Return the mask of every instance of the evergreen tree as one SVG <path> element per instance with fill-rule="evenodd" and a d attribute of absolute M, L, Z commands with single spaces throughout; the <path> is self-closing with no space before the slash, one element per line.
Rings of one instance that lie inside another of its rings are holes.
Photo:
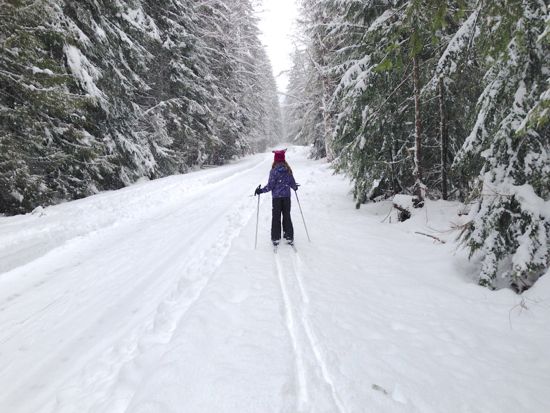
<path fill-rule="evenodd" d="M 100 74 L 89 61 L 69 45 L 74 42 L 85 41 L 65 17 L 60 2 L 32 2 L 3 3 L 0 19 L 2 49 L 0 59 L 0 211 L 16 213 L 30 210 L 37 205 L 51 200 L 85 196 L 96 191 L 95 182 L 100 181 L 112 171 L 107 149 L 110 142 L 101 139 L 96 119 L 103 119 L 107 103 L 104 95 L 96 88 L 94 82 Z M 71 65 L 78 66 L 80 77 L 70 74 Z"/>
<path fill-rule="evenodd" d="M 283 117 L 285 124 L 285 141 L 294 142 L 305 145 L 309 143 L 306 134 L 301 131 L 305 122 L 303 117 L 307 116 L 307 100 L 309 96 L 307 92 L 308 72 L 305 51 L 296 49 L 292 56 L 292 65 L 289 72 L 287 92 L 284 97 L 283 113 Z"/>
<path fill-rule="evenodd" d="M 495 50 L 497 54 L 485 78 L 485 89 L 479 100 L 479 110 L 475 126 L 465 144 L 462 156 L 481 156 L 484 162 L 480 177 L 476 204 L 471 213 L 472 220 L 463 235 L 472 255 L 478 254 L 483 258 L 479 284 L 494 288 L 509 286 L 520 292 L 528 288 L 550 267 L 550 130 L 542 109 L 548 104 L 548 74 L 550 70 L 550 53 L 547 23 L 548 10 L 544 2 L 524 0 L 513 5 L 502 3 L 494 4 L 485 17 L 485 24 L 492 24 L 495 16 L 504 17 L 496 29 L 509 33 L 509 41 L 504 50 Z"/>
<path fill-rule="evenodd" d="M 318 136 L 336 157 L 334 166 L 352 177 L 357 206 L 366 201 L 399 193 L 414 193 L 420 206 L 424 196 L 465 199 L 476 203 L 471 212 L 472 220 L 463 233 L 463 239 L 472 255 L 479 255 L 483 262 L 478 282 L 489 287 L 511 286 L 519 291 L 529 287 L 549 266 L 549 141 L 549 99 L 548 78 L 550 56 L 548 42 L 548 6 L 541 0 L 502 0 L 491 2 L 471 0 L 443 1 L 435 0 L 371 1 L 347 0 L 303 0 L 305 42 L 302 54 L 311 64 L 300 64 L 300 55 L 296 55 L 291 78 L 287 110 L 291 136 L 307 136 L 306 142 L 313 142 L 312 136 Z M 312 124 L 322 131 L 314 134 Z"/>
<path fill-rule="evenodd" d="M 392 5 L 367 2 L 347 1 L 335 26 L 344 28 L 336 43 L 341 45 L 335 60 L 335 70 L 340 70 L 340 82 L 332 99 L 337 117 L 334 133 L 338 168 L 351 174 L 355 184 L 355 195 L 358 205 L 377 196 L 386 196 L 400 192 L 414 192 L 420 206 L 425 195 L 425 187 L 436 179 L 432 166 L 439 158 L 435 156 L 433 148 L 435 119 L 432 111 L 424 110 L 422 91 L 432 70 L 434 58 L 443 41 L 448 38 L 449 23 L 458 18 L 459 6 L 447 1 L 400 1 Z M 423 145 L 431 150 L 423 150 Z"/>
<path fill-rule="evenodd" d="M 318 159 L 326 156 L 325 133 L 325 127 L 322 109 L 323 105 L 322 90 L 314 63 L 305 50 L 295 50 L 293 57 L 293 65 L 290 71 L 288 90 L 285 97 L 284 114 L 287 141 L 302 144 L 312 145 L 312 157 Z"/>
<path fill-rule="evenodd" d="M 204 164 L 220 164 L 229 159 L 261 148 L 281 135 L 280 113 L 271 67 L 259 40 L 256 18 L 249 0 L 227 3 L 215 0 L 132 0 L 124 1 L 84 0 L 78 2 L 62 0 L 41 1 L 21 0 L 1 3 L 0 17 L 0 213 L 18 213 L 28 211 L 38 206 L 89 195 L 105 189 L 114 189 L 127 185 L 144 176 L 154 178 L 185 171 Z"/>

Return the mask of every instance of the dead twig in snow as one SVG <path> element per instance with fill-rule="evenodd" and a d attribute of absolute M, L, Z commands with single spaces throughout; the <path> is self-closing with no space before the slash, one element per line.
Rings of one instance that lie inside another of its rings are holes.
<path fill-rule="evenodd" d="M 441 244 L 445 244 L 447 242 L 439 238 L 432 235 L 416 231 L 413 233 L 426 236 L 431 238 L 441 243 Z"/>

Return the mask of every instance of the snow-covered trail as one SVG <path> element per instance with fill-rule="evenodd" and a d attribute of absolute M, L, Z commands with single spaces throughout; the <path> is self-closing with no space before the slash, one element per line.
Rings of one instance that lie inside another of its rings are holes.
<path fill-rule="evenodd" d="M 265 184 L 272 154 L 256 155 L 223 167 L 145 183 L 18 217 L 0 219 L 0 298 L 0 412 L 111 412 L 115 413 L 244 412 L 331 413 L 390 412 L 550 412 L 550 302 L 550 283 L 547 276 L 521 298 L 508 291 L 491 292 L 472 284 L 466 276 L 469 266 L 462 255 L 453 256 L 452 245 L 434 245 L 431 239 L 413 233 L 447 228 L 460 205 L 449 203 L 430 203 L 423 213 L 402 224 L 381 223 L 388 211 L 388 202 L 355 210 L 346 180 L 333 174 L 324 162 L 307 160 L 305 148 L 291 148 L 287 156 L 301 185 L 299 194 L 313 242 L 308 244 L 296 203 L 292 205 L 298 252 L 283 244 L 274 255 L 269 244 L 270 196 L 261 196 L 259 249 L 253 250 L 257 199 L 249 195 L 259 183 Z M 454 233 L 436 234 L 442 238 L 453 239 Z"/>
<path fill-rule="evenodd" d="M 229 249 L 232 240 L 256 210 L 249 196 L 255 185 L 263 180 L 269 165 L 269 158 L 262 156 L 240 162 L 224 170 L 205 171 L 180 177 L 179 185 L 172 182 L 151 183 L 153 191 L 146 194 L 134 187 L 85 200 L 53 208 L 58 216 L 38 228 L 19 227 L 11 221 L 33 220 L 33 216 L 10 218 L 3 227 L 9 246 L 21 246 L 20 254 L 10 254 L 11 261 L 32 256 L 36 241 L 35 235 L 47 234 L 39 248 L 49 252 L 0 276 L 0 327 L 2 400 L 8 411 L 37 411 L 38 407 L 52 401 L 52 389 L 64 389 L 55 394 L 57 407 L 64 408 L 66 398 L 72 405 L 75 391 L 83 406 L 75 405 L 75 412 L 98 400 L 87 392 L 107 391 L 116 380 L 117 369 L 130 359 L 149 353 L 150 342 L 168 342 L 178 319 L 196 300 Z M 62 222 L 65 218 L 76 227 L 82 225 L 86 229 L 70 228 Z M 26 233 L 31 246 L 20 240 Z M 6 258 L 4 265 L 15 266 Z M 47 221 L 50 217 L 49 209 L 47 216 L 39 218 Z M 66 241 L 58 245 L 55 238 Z"/>

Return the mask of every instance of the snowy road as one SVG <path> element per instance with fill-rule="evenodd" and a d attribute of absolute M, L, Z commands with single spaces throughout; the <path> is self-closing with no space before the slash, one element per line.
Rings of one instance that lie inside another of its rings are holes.
<path fill-rule="evenodd" d="M 434 245 L 430 239 L 413 234 L 414 230 L 448 226 L 458 205 L 447 203 L 429 203 L 425 215 L 403 224 L 380 223 L 389 211 L 386 203 L 355 210 L 345 179 L 333 175 L 325 162 L 307 160 L 305 148 L 291 148 L 287 156 L 302 187 L 299 193 L 313 241 L 308 244 L 296 204 L 292 206 L 298 253 L 283 245 L 276 256 L 269 246 L 270 198 L 262 196 L 258 250 L 253 250 L 257 199 L 249 195 L 259 183 L 265 184 L 271 161 L 270 154 L 256 155 L 223 167 L 144 183 L 18 217 L 0 218 L 0 412 L 18 413 L 83 412 L 111 413 L 249 412 L 326 413 L 363 412 L 550 412 L 550 283 L 547 275 L 522 299 L 507 290 L 493 293 L 472 284 L 465 275 L 469 267 L 462 256 L 452 256 L 452 245 Z"/>

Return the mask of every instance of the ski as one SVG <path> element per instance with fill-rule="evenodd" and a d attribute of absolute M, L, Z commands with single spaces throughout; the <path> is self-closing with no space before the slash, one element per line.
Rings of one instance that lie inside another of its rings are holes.
<path fill-rule="evenodd" d="M 293 249 L 296 254 L 298 251 L 294 243 L 295 242 L 287 242 L 288 245 Z"/>
<path fill-rule="evenodd" d="M 272 246 L 274 254 L 275 253 L 277 253 L 280 244 L 279 243 L 275 244 L 273 242 Z M 285 243 L 290 246 L 294 251 L 294 252 L 298 253 L 298 251 L 294 243 L 288 242 Z"/>

